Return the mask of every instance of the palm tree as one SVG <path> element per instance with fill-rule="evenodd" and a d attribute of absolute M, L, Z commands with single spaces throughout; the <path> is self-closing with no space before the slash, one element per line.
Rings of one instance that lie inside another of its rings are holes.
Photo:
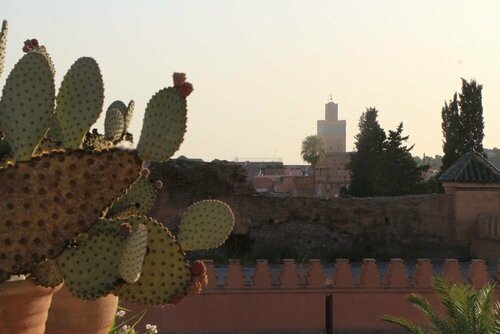
<path fill-rule="evenodd" d="M 435 277 L 433 283 L 434 289 L 439 299 L 445 310 L 445 314 L 440 314 L 431 307 L 427 300 L 420 295 L 411 293 L 408 297 L 408 301 L 428 318 L 429 322 L 429 326 L 423 327 L 419 326 L 402 317 L 396 317 L 385 315 L 381 317 L 382 320 L 400 325 L 413 334 L 500 334 L 500 301 L 493 305 L 492 300 L 495 289 L 494 285 L 489 284 L 479 290 L 477 290 L 467 284 L 456 284 L 439 277 Z"/>
<path fill-rule="evenodd" d="M 301 155 L 304 161 L 310 163 L 314 170 L 315 165 L 324 158 L 325 154 L 324 144 L 322 139 L 316 135 L 312 135 L 306 137 L 302 142 L 301 151 Z"/>

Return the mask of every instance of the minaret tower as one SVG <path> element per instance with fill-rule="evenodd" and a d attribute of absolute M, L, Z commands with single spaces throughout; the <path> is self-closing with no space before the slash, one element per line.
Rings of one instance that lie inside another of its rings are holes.
<path fill-rule="evenodd" d="M 338 104 L 333 101 L 331 93 L 328 101 L 325 105 L 325 120 L 317 120 L 317 136 L 323 139 L 325 150 L 326 153 L 341 152 L 346 152 L 346 120 L 338 120 Z"/>

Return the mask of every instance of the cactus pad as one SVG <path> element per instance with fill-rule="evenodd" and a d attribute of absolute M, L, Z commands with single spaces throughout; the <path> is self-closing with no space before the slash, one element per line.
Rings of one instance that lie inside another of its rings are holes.
<path fill-rule="evenodd" d="M 22 57 L 10 73 L 6 81 L 0 103 L 0 123 L 16 160 L 21 161 L 29 160 L 39 143 L 45 135 L 49 126 L 54 108 L 54 101 L 55 89 L 53 76 L 46 58 L 37 52 L 30 52 Z"/>
<path fill-rule="evenodd" d="M 119 271 L 122 278 L 129 283 L 135 283 L 140 277 L 144 260 L 146 254 L 148 238 L 147 227 L 141 223 L 136 226 L 132 227 L 132 231 L 125 243 L 119 265 Z"/>
<path fill-rule="evenodd" d="M 6 47 L 8 28 L 8 24 L 6 20 L 5 19 L 2 23 L 2 27 L 0 33 L 0 77 L 3 72 L 4 63 L 5 61 Z"/>
<path fill-rule="evenodd" d="M 176 296 L 186 294 L 186 288 L 190 284 L 192 279 L 189 266 L 179 245 L 169 231 L 169 230 L 153 219 L 145 217 L 132 217 L 124 220 L 133 225 L 140 224 L 146 225 L 148 232 L 148 246 L 149 252 L 146 256 L 143 265 L 142 274 L 139 280 L 133 284 L 126 284 L 118 288 L 115 292 L 119 297 L 132 302 L 155 305 L 162 305 L 171 303 Z"/>
<path fill-rule="evenodd" d="M 19 162 L 12 166 L 0 169 L 0 263 L 0 282 L 12 274 L 28 269 L 34 264 L 46 258 L 54 258 L 62 251 L 68 240 L 89 229 L 115 199 L 126 191 L 139 175 L 142 165 L 135 152 L 115 149 L 95 153 L 81 150 L 65 152 L 55 151 L 49 154 L 34 158 L 27 162 Z"/>
<path fill-rule="evenodd" d="M 127 107 L 123 101 L 119 100 L 115 100 L 108 107 L 106 112 L 108 112 L 113 109 L 117 109 L 121 112 L 123 116 L 125 116 L 127 108 Z"/>
<path fill-rule="evenodd" d="M 81 57 L 71 67 L 65 75 L 57 96 L 57 105 L 56 112 L 62 132 L 64 140 L 64 146 L 70 148 L 75 149 L 80 147 L 84 137 L 90 128 L 96 121 L 101 113 L 104 99 L 104 91 L 103 82 L 99 67 L 94 59 L 87 57 Z"/>
<path fill-rule="evenodd" d="M 132 121 L 133 114 L 135 107 L 135 102 L 134 100 L 130 100 L 128 105 L 126 111 L 123 116 L 125 121 L 124 134 L 127 132 L 130 125 L 131 119 Z"/>
<path fill-rule="evenodd" d="M 179 226 L 178 241 L 181 246 L 184 250 L 208 249 L 217 247 L 225 241 L 230 233 L 234 225 L 234 215 L 229 206 L 224 202 L 216 200 L 204 200 L 193 204 L 187 209 L 182 218 Z"/>
<path fill-rule="evenodd" d="M 181 96 L 179 89 L 170 87 L 161 90 L 152 97 L 148 103 L 146 108 L 141 135 L 137 147 L 140 158 L 145 161 L 164 161 L 169 159 L 179 148 L 186 130 L 187 110 L 186 99 Z"/>
<path fill-rule="evenodd" d="M 39 285 L 46 287 L 52 288 L 57 286 L 63 282 L 63 278 L 55 261 L 51 259 L 47 259 L 37 264 L 32 268 L 31 273 L 33 275 L 35 282 Z"/>
<path fill-rule="evenodd" d="M 104 126 L 105 130 L 104 135 L 105 139 L 113 141 L 117 141 L 122 137 L 124 129 L 125 123 L 124 118 L 120 110 L 116 109 L 111 109 L 106 112 L 106 114 Z"/>
<path fill-rule="evenodd" d="M 120 198 L 113 204 L 109 210 L 109 213 L 113 215 L 127 209 L 131 212 L 134 212 L 140 214 L 147 214 L 153 207 L 156 197 L 157 191 L 152 181 L 144 177 L 140 177 L 132 186 L 127 193 Z"/>
<path fill-rule="evenodd" d="M 126 237 L 120 232 L 108 230 L 104 230 L 99 233 L 90 234 L 87 240 L 76 247 L 66 248 L 63 252 L 56 260 L 64 279 L 65 285 L 75 297 L 85 299 L 94 299 L 109 294 L 120 281 L 120 274 L 118 269 L 118 265 Z"/>
<path fill-rule="evenodd" d="M 63 137 L 62 130 L 60 126 L 59 121 L 56 115 L 57 114 L 53 114 L 51 118 L 50 124 L 50 128 L 46 136 L 46 138 L 48 138 L 54 141 L 61 142 L 63 142 Z"/>
<path fill-rule="evenodd" d="M 36 52 L 40 54 L 45 57 L 49 65 L 51 72 L 54 77 L 56 73 L 54 64 L 50 55 L 45 47 L 46 46 L 35 46 L 37 47 L 33 47 L 29 52 Z"/>

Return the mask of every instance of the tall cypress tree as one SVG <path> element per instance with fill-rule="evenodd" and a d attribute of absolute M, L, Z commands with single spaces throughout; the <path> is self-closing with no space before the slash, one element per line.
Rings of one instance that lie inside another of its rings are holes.
<path fill-rule="evenodd" d="M 461 155 L 474 150 L 480 153 L 484 151 L 482 143 L 484 136 L 484 126 L 482 100 L 482 85 L 478 85 L 474 79 L 470 83 L 462 78 L 462 90 L 459 101 L 460 113 L 461 133 L 460 137 L 461 141 L 460 145 L 461 151 Z"/>
<path fill-rule="evenodd" d="M 453 99 L 446 103 L 442 109 L 443 150 L 444 154 L 443 159 L 443 164 L 440 171 L 443 172 L 448 168 L 464 154 L 473 150 L 484 154 L 482 142 L 484 137 L 484 126 L 482 100 L 482 85 L 477 84 L 475 80 L 468 81 L 462 78 L 462 89 L 460 94 L 455 93 Z"/>
<path fill-rule="evenodd" d="M 457 95 L 457 93 L 455 93 L 452 100 L 449 101 L 449 105 L 446 101 L 442 111 L 442 131 L 444 139 L 443 142 L 443 150 L 444 154 L 441 167 L 441 172 L 443 172 L 452 165 L 455 161 L 459 159 L 461 155 L 461 142 L 460 138 L 462 133 L 459 112 L 459 105 Z"/>
<path fill-rule="evenodd" d="M 382 167 L 382 158 L 384 143 L 386 136 L 384 131 L 381 127 L 377 120 L 378 112 L 376 108 L 368 108 L 361 116 L 359 122 L 359 132 L 355 137 L 356 141 L 355 145 L 356 149 L 351 155 L 351 160 L 348 165 L 351 175 L 350 193 L 358 197 L 375 196 L 379 194 L 381 185 L 380 175 L 380 171 Z"/>

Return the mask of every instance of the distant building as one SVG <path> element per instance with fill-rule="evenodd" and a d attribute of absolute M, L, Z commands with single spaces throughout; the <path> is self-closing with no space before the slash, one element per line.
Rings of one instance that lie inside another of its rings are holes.
<path fill-rule="evenodd" d="M 334 103 L 330 96 L 330 101 L 325 104 L 325 120 L 317 120 L 317 133 L 318 137 L 322 138 L 323 140 L 326 153 L 342 152 L 346 152 L 346 120 L 338 120 L 338 104 Z"/>
<path fill-rule="evenodd" d="M 315 182 L 316 196 L 320 197 L 331 198 L 339 197 L 340 193 L 342 187 L 348 187 L 350 183 L 350 173 L 346 166 L 350 160 L 350 153 L 344 152 L 334 152 L 332 153 L 327 153 L 324 159 L 315 166 Z"/>

